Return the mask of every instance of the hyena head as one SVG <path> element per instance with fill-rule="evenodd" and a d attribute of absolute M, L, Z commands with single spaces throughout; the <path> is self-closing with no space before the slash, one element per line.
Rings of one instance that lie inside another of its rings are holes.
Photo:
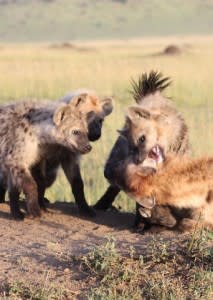
<path fill-rule="evenodd" d="M 69 105 L 63 105 L 54 112 L 53 119 L 56 129 L 55 134 L 57 139 L 59 143 L 75 152 L 83 154 L 90 152 L 92 148 L 89 143 L 87 123 L 84 117 L 80 112 Z"/>
<path fill-rule="evenodd" d="M 139 106 L 129 107 L 126 117 L 126 121 L 123 130 L 119 131 L 122 136 L 127 139 L 131 151 L 137 163 L 142 162 L 147 158 L 155 159 L 157 163 L 162 162 L 166 153 L 170 151 L 171 145 L 171 136 L 170 138 L 171 130 L 170 117 L 165 114 L 151 111 L 144 109 Z"/>
<path fill-rule="evenodd" d="M 112 99 L 111 98 L 107 98 L 99 99 L 95 94 L 89 93 L 82 93 L 72 98 L 69 104 L 73 107 L 74 107 L 80 111 L 87 121 L 88 133 L 88 137 L 90 141 L 94 141 L 98 140 L 101 136 L 102 127 L 103 123 L 105 117 L 111 113 L 113 109 Z"/>

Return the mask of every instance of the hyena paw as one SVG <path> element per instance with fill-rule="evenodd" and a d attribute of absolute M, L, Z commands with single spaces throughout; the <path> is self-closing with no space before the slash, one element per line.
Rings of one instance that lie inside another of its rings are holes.
<path fill-rule="evenodd" d="M 139 204 L 145 209 L 151 210 L 155 205 L 156 203 L 155 198 L 151 196 L 147 197 L 145 197 L 137 199 L 136 200 L 138 204 Z"/>
<path fill-rule="evenodd" d="M 96 216 L 96 215 L 95 211 L 91 208 L 90 207 L 86 207 L 84 208 L 79 208 L 79 212 L 81 216 L 88 217 L 92 218 Z"/>
<path fill-rule="evenodd" d="M 15 212 L 12 212 L 12 217 L 16 220 L 23 220 L 25 216 L 25 214 L 21 211 L 19 210 Z"/>
<path fill-rule="evenodd" d="M 150 218 L 152 214 L 152 210 L 148 208 L 140 207 L 139 210 L 140 215 L 144 218 Z"/>
<path fill-rule="evenodd" d="M 29 216 L 34 217 L 32 218 L 40 217 L 41 215 L 41 211 L 39 206 L 38 203 L 29 203 L 28 206 L 28 212 Z"/>

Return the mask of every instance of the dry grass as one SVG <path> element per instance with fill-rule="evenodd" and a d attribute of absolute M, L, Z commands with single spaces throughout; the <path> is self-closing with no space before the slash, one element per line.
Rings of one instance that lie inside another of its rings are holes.
<path fill-rule="evenodd" d="M 213 64 L 213 44 L 211 38 L 200 39 L 190 38 L 188 48 L 182 55 L 173 57 L 159 56 L 153 56 L 152 54 L 161 52 L 165 46 L 174 42 L 178 45 L 183 46 L 187 43 L 186 39 L 162 40 L 158 38 L 157 40 L 124 42 L 102 42 L 83 44 L 78 44 L 82 50 L 85 46 L 85 51 L 78 51 L 78 47 L 67 49 L 59 48 L 53 49 L 47 45 L 2 45 L 0 52 L 0 98 L 2 103 L 12 100 L 31 97 L 56 99 L 71 90 L 81 87 L 87 87 L 95 90 L 102 95 L 112 95 L 115 100 L 115 109 L 113 114 L 105 121 L 102 139 L 94 144 L 93 151 L 82 159 L 82 170 L 86 186 L 85 186 L 88 202 L 94 204 L 108 186 L 103 176 L 103 166 L 111 147 L 117 136 L 116 129 L 122 125 L 124 112 L 127 105 L 133 103 L 129 93 L 130 85 L 130 78 L 135 78 L 142 72 L 153 69 L 162 71 L 166 75 L 172 76 L 173 84 L 167 91 L 167 95 L 171 97 L 186 117 L 189 126 L 194 155 L 213 154 L 213 143 L 212 139 L 213 125 L 213 93 L 212 84 Z M 48 197 L 52 200 L 71 200 L 70 189 L 62 175 L 55 185 L 48 192 Z M 118 198 L 117 204 L 125 210 L 132 210 L 135 204 L 123 195 Z"/>

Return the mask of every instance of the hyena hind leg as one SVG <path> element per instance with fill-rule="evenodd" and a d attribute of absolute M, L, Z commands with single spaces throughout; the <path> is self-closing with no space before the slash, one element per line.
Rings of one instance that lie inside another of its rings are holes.
<path fill-rule="evenodd" d="M 11 192 L 9 193 L 10 199 L 10 203 L 12 203 L 12 210 L 14 206 L 15 211 L 19 212 L 18 211 L 18 207 L 19 203 L 16 191 L 19 190 L 19 191 L 23 191 L 26 198 L 27 204 L 27 211 L 30 216 L 34 217 L 38 217 L 42 214 L 41 213 L 38 201 L 38 189 L 36 181 L 34 179 L 31 174 L 30 170 L 20 167 L 16 166 L 16 167 L 12 169 L 10 175 L 11 178 L 10 183 L 10 188 Z M 16 197 L 13 196 L 15 195 Z"/>
<path fill-rule="evenodd" d="M 14 219 L 18 219 L 20 220 L 24 219 L 24 213 L 20 210 L 19 203 L 19 198 L 20 192 L 18 188 L 12 183 L 12 179 L 10 177 L 8 180 L 8 193 L 9 197 L 10 207 L 11 214 Z"/>

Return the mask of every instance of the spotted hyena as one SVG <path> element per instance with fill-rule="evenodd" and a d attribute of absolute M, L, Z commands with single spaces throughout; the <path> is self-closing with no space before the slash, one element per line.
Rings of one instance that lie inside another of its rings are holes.
<path fill-rule="evenodd" d="M 38 184 L 40 192 L 40 205 L 44 208 L 44 197 L 45 189 L 51 186 L 56 179 L 59 166 L 61 165 L 67 178 L 70 183 L 73 193 L 81 214 L 93 216 L 94 212 L 89 207 L 86 201 L 84 193 L 84 186 L 80 170 L 80 160 L 81 154 L 59 145 L 49 147 L 48 153 L 45 154 L 45 163 L 43 175 L 41 177 L 40 165 L 35 165 L 32 169 L 32 173 Z M 99 98 L 94 91 L 80 90 L 66 96 L 51 105 L 57 108 L 61 103 L 61 102 L 71 106 L 83 116 L 86 121 L 88 129 L 88 139 L 91 141 L 97 141 L 101 136 L 102 128 L 105 117 L 111 113 L 113 109 L 112 98 Z M 1 186 L 1 200 L 4 201 L 4 195 L 6 190 L 3 184 Z"/>
<path fill-rule="evenodd" d="M 159 140 L 164 145 L 165 153 L 174 153 L 181 156 L 190 152 L 187 126 L 182 116 L 177 110 L 171 100 L 163 96 L 162 92 L 170 83 L 169 77 L 163 77 L 161 73 L 151 71 L 150 74 L 144 74 L 139 78 L 138 83 L 134 81 L 132 86 L 133 90 L 132 93 L 134 98 L 138 105 L 130 108 L 126 116 L 126 120 L 123 128 L 120 132 L 120 135 L 114 145 L 105 166 L 104 175 L 110 183 L 110 186 L 95 206 L 96 209 L 106 209 L 110 206 L 121 189 L 126 191 L 125 165 L 131 157 L 138 163 L 144 160 L 150 145 L 157 144 Z M 136 222 L 136 226 L 140 221 L 140 214 L 137 209 Z"/>
<path fill-rule="evenodd" d="M 156 171 L 148 174 L 144 163 L 137 165 L 130 161 L 126 168 L 126 184 L 129 194 L 141 205 L 140 212 L 147 221 L 151 224 L 161 224 L 161 217 L 164 221 L 167 215 L 167 222 L 166 227 L 172 228 L 176 228 L 182 231 L 194 229 L 199 225 L 213 229 L 213 158 L 208 158 L 192 159 L 185 157 L 174 156 L 165 158 L 163 154 L 163 149 L 160 144 L 152 148 L 148 155 L 157 164 L 153 169 Z M 165 209 L 169 210 L 165 216 Z M 153 156 L 153 151 L 158 154 Z M 159 165 L 159 159 L 161 162 Z"/>
<path fill-rule="evenodd" d="M 28 213 L 35 217 L 40 215 L 39 201 L 41 196 L 37 184 L 38 179 L 33 176 L 33 168 L 37 165 L 37 174 L 41 177 L 42 172 L 45 172 L 45 157 L 49 155 L 49 151 L 57 151 L 57 147 L 63 147 L 75 153 L 85 154 L 91 150 L 88 138 L 88 132 L 87 123 L 81 113 L 75 109 L 75 105 L 61 104 L 55 109 L 51 104 L 39 104 L 35 102 L 23 102 L 0 107 L 0 120 L 1 124 L 0 133 L 0 161 L 3 177 L 6 182 L 9 194 L 11 212 L 14 218 L 23 218 L 23 215 L 19 208 L 19 195 L 22 190 L 26 196 Z"/>

